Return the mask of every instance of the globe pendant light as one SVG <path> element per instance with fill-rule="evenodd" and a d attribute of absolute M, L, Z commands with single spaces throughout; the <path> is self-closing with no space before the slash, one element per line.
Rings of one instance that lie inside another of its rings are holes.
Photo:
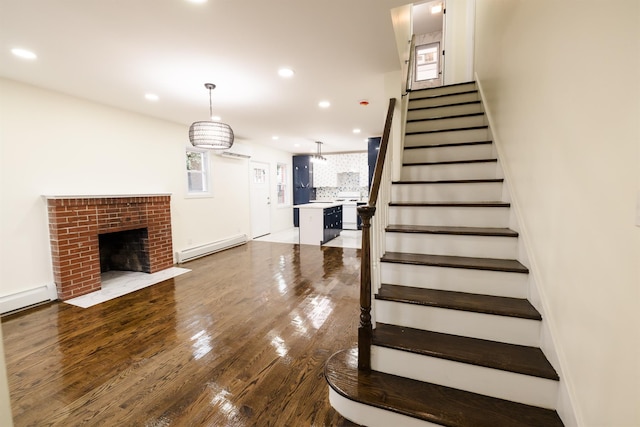
<path fill-rule="evenodd" d="M 228 149 L 233 145 L 234 139 L 234 133 L 230 126 L 226 124 L 210 120 L 211 121 L 198 121 L 193 123 L 189 129 L 189 138 L 192 145 L 196 147 L 212 149 Z M 205 88 L 209 89 L 210 111 L 210 118 L 212 115 L 212 109 L 211 92 L 216 86 L 210 83 L 205 83 Z"/>

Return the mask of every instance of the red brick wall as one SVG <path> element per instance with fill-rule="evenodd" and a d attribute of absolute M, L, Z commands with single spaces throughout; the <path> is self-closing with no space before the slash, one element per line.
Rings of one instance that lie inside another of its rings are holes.
<path fill-rule="evenodd" d="M 148 240 L 144 246 L 149 253 L 150 272 L 153 273 L 173 266 L 173 257 L 170 210 L 170 196 L 165 195 L 158 196 L 110 197 L 48 198 L 49 226 L 54 278 L 56 285 L 59 299 L 64 300 L 95 291 L 101 288 L 98 234 L 142 228 L 148 228 Z"/>

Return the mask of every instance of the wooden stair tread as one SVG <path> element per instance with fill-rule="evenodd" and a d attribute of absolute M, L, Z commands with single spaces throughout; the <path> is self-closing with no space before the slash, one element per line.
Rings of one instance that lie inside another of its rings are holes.
<path fill-rule="evenodd" d="M 435 162 L 425 162 L 407 163 L 403 163 L 403 166 L 421 166 L 444 165 L 464 164 L 483 163 L 497 163 L 497 158 L 491 159 L 481 159 L 459 160 L 455 160 Z"/>
<path fill-rule="evenodd" d="M 423 122 L 424 121 L 442 120 L 459 118 L 474 117 L 479 116 L 483 116 L 486 114 L 483 112 L 475 112 L 477 113 L 472 113 L 453 115 L 433 117 L 431 117 L 420 119 L 413 119 L 407 120 L 407 123 Z"/>
<path fill-rule="evenodd" d="M 443 180 L 411 181 L 399 180 L 401 181 L 393 181 L 392 184 L 455 184 L 492 183 L 502 182 L 505 180 L 501 178 L 495 178 L 491 179 L 474 179 L 452 180 Z"/>
<path fill-rule="evenodd" d="M 391 232 L 414 233 L 437 234 L 468 235 L 488 236 L 509 237 L 518 237 L 518 233 L 510 229 L 506 228 L 478 227 L 441 226 L 417 225 L 411 225 L 391 224 L 387 226 L 386 231 Z"/>
<path fill-rule="evenodd" d="M 431 99 L 444 98 L 450 96 L 463 95 L 467 94 L 478 93 L 478 89 L 472 89 L 474 90 L 469 90 L 458 92 L 447 93 L 435 95 L 412 98 L 409 99 L 409 102 L 414 101 L 418 101 L 422 100 Z M 417 93 L 420 91 L 412 91 L 412 93 Z"/>
<path fill-rule="evenodd" d="M 377 322 L 373 335 L 373 344 L 380 346 L 481 366 L 532 376 L 553 380 L 559 380 L 557 373 L 539 348 L 485 340 L 386 324 Z"/>
<path fill-rule="evenodd" d="M 534 320 L 542 320 L 540 313 L 525 299 L 477 294 L 460 292 L 395 285 L 383 284 L 375 296 L 376 299 L 457 310 Z"/>
<path fill-rule="evenodd" d="M 405 145 L 404 150 L 419 149 L 439 148 L 448 147 L 457 147 L 466 146 L 479 145 L 492 144 L 493 141 L 475 141 L 473 142 L 447 143 L 431 144 L 426 145 L 406 146 Z"/>
<path fill-rule="evenodd" d="M 468 202 L 446 201 L 439 202 L 390 202 L 389 206 L 419 207 L 497 207 L 506 208 L 510 207 L 510 203 L 497 201 L 490 201 Z"/>
<path fill-rule="evenodd" d="M 438 90 L 443 88 L 460 86 L 474 84 L 477 82 L 474 80 L 469 80 L 471 81 L 453 83 L 449 84 L 445 84 L 440 86 L 434 87 L 430 87 L 414 89 L 409 89 L 408 91 L 412 93 L 428 92 L 431 91 Z"/>
<path fill-rule="evenodd" d="M 563 425 L 556 411 L 513 402 L 437 385 L 375 371 L 357 371 L 357 350 L 344 350 L 331 356 L 325 366 L 325 378 L 332 389 L 346 398 L 365 404 L 430 422 L 452 427 L 472 426 L 477 427 L 509 426 L 514 427 L 554 427 Z"/>
<path fill-rule="evenodd" d="M 387 252 L 381 259 L 382 262 L 387 262 L 445 267 L 475 269 L 497 271 L 523 273 L 528 273 L 528 269 L 516 260 L 468 257 L 437 255 L 391 252 Z"/>
<path fill-rule="evenodd" d="M 464 131 L 471 130 L 488 129 L 488 125 L 483 125 L 479 126 L 475 126 L 456 128 L 448 128 L 435 130 L 425 131 L 406 132 L 405 135 L 416 135 L 423 134 L 440 133 L 449 132 Z"/>
<path fill-rule="evenodd" d="M 477 100 L 461 102 L 457 103 L 446 104 L 442 104 L 434 106 L 412 107 L 410 106 L 411 101 L 417 101 L 423 99 L 429 99 L 427 98 L 417 98 L 409 101 L 408 111 L 415 111 L 431 109 L 447 107 L 453 107 L 465 105 L 476 104 L 480 104 L 482 101 Z"/>

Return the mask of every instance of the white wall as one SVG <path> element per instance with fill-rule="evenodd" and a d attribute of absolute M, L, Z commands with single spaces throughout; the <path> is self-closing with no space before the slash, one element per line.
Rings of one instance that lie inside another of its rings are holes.
<path fill-rule="evenodd" d="M 473 81 L 473 61 L 474 45 L 473 38 L 474 34 L 475 0 L 446 0 L 446 8 L 444 38 L 444 47 L 445 51 L 444 60 L 444 85 Z"/>
<path fill-rule="evenodd" d="M 530 249 L 530 263 L 538 283 L 547 321 L 556 344 L 563 377 L 576 412 L 577 424 L 587 426 L 640 426 L 640 228 L 635 226 L 636 199 L 640 184 L 640 5 L 636 0 L 603 2 L 588 0 L 572 1 L 477 0 L 476 71 L 486 95 L 487 107 L 493 118 L 495 140 L 502 154 L 515 205 L 522 219 L 522 234 Z"/>
<path fill-rule="evenodd" d="M 174 251 L 195 245 L 221 239 L 237 233 L 250 234 L 248 162 L 212 156 L 213 198 L 186 198 L 185 148 L 188 144 L 188 126 L 155 119 L 7 80 L 0 80 L 0 216 L 0 298 L 52 284 L 53 280 L 49 247 L 46 205 L 41 196 L 45 194 L 86 195 L 171 193 L 172 224 Z M 291 154 L 243 142 L 253 147 L 254 159 L 273 163 L 273 182 L 275 195 L 275 161 L 291 163 Z M 273 230 L 284 228 L 285 218 L 291 226 L 291 208 L 276 210 L 272 217 Z"/>

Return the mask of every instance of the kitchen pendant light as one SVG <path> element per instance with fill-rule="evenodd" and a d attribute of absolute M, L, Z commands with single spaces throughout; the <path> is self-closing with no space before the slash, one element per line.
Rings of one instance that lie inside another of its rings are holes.
<path fill-rule="evenodd" d="M 192 145 L 196 147 L 212 149 L 228 149 L 233 145 L 234 139 L 234 135 L 233 131 L 229 125 L 211 120 L 207 121 L 198 121 L 193 123 L 189 129 L 189 138 Z M 210 113 L 210 117 L 212 117 L 212 107 L 211 92 L 216 86 L 210 83 L 205 83 L 205 88 L 209 89 Z"/>
<path fill-rule="evenodd" d="M 328 160 L 326 158 L 322 156 L 321 150 L 321 146 L 323 143 L 319 141 L 316 141 L 317 147 L 317 152 L 316 154 L 311 156 L 311 161 L 316 163 L 320 163 L 325 162 Z"/>

